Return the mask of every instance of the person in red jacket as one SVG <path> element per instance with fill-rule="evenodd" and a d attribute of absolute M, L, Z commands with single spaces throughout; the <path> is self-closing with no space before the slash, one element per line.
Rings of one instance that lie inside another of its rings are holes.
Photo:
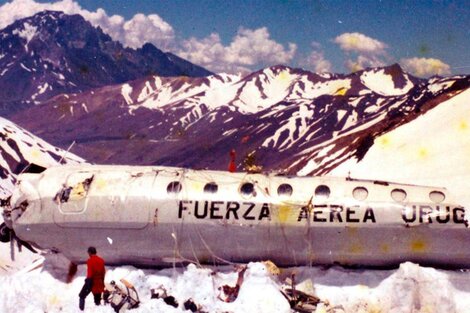
<path fill-rule="evenodd" d="M 79 306 L 80 310 L 84 310 L 85 303 L 85 299 L 90 293 L 93 293 L 95 305 L 100 305 L 101 298 L 104 291 L 104 284 L 105 270 L 104 261 L 101 257 L 97 256 L 97 252 L 95 247 L 89 247 L 88 250 L 89 258 L 87 261 L 87 274 L 84 285 L 81 290 L 79 294 Z"/>

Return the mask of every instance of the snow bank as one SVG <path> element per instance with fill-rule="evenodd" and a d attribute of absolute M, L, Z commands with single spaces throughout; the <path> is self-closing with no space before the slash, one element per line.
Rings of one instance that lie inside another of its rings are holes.
<path fill-rule="evenodd" d="M 227 303 L 219 299 L 220 293 L 219 287 L 226 285 L 235 286 L 238 276 L 237 272 L 231 267 L 219 267 L 197 268 L 193 263 L 184 268 L 178 268 L 159 270 L 143 270 L 125 266 L 116 268 L 108 268 L 106 279 L 108 283 L 112 280 L 118 282 L 122 277 L 132 283 L 138 291 L 142 304 L 132 312 L 184 312 L 183 303 L 190 298 L 207 312 L 290 312 L 290 307 L 287 301 L 279 291 L 280 285 L 277 279 L 270 274 L 262 263 L 249 263 L 238 297 L 233 303 Z M 83 284 L 87 267 L 83 265 L 78 267 L 77 277 L 68 285 L 65 281 L 68 264 L 65 259 L 55 256 L 47 256 L 43 267 L 37 269 L 37 262 L 22 270 L 12 274 L 0 276 L 0 312 L 73 312 L 78 311 L 78 294 Z M 151 288 L 165 287 L 168 295 L 174 296 L 179 304 L 178 308 L 171 307 L 161 299 L 151 299 Z M 91 296 L 88 297 L 85 308 L 87 312 L 114 312 L 110 306 L 95 307 Z"/>
<path fill-rule="evenodd" d="M 220 298 L 220 286 L 227 285 L 234 286 L 239 275 L 232 266 L 210 267 L 199 268 L 192 264 L 184 268 L 173 268 L 161 270 L 143 270 L 127 266 L 107 269 L 106 281 L 125 279 L 135 285 L 140 297 L 141 306 L 131 312 L 185 312 L 183 303 L 190 298 L 206 312 L 291 312 L 289 304 L 280 291 L 283 282 L 294 273 L 298 289 L 317 296 L 327 303 L 318 306 L 316 312 L 423 312 L 467 312 L 470 305 L 470 271 L 447 271 L 424 267 L 411 263 L 404 263 L 396 270 L 354 270 L 337 267 L 326 268 L 320 267 L 301 267 L 281 269 L 279 275 L 274 275 L 265 267 L 264 263 L 248 263 L 238 298 L 232 303 L 223 302 Z M 0 312 L 78 312 L 78 294 L 83 284 L 86 269 L 85 265 L 79 266 L 76 278 L 70 283 L 65 283 L 68 261 L 56 255 L 47 255 L 43 267 L 38 268 L 39 260 L 20 271 L 0 277 Z M 179 304 L 177 308 L 167 304 L 161 299 L 151 299 L 151 288 L 165 287 L 167 294 L 174 297 Z M 95 306 L 90 295 L 86 303 L 86 312 L 114 312 L 110 306 Z"/>

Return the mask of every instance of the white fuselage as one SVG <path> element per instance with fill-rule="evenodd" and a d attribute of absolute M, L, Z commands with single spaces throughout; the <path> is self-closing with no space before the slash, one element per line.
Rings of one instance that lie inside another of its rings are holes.
<path fill-rule="evenodd" d="M 43 249 L 49 249 L 61 252 L 73 262 L 85 262 L 87 246 L 95 246 L 109 264 L 130 264 L 148 266 L 167 266 L 180 261 L 207 263 L 244 262 L 269 259 L 280 265 L 319 264 L 332 264 L 378 266 L 391 266 L 406 261 L 445 266 L 470 267 L 470 249 L 466 249 L 470 238 L 465 209 L 457 204 L 445 189 L 383 182 L 325 177 L 296 177 L 159 167 L 78 165 L 51 168 L 40 174 L 20 174 L 9 208 L 3 212 L 8 226 L 13 228 L 18 237 Z"/>

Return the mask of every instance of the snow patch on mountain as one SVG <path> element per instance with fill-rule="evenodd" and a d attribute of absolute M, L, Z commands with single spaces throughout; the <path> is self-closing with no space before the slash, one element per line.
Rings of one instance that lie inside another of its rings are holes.
<path fill-rule="evenodd" d="M 325 82 L 317 83 L 312 86 L 309 94 L 311 98 L 315 98 L 324 95 L 344 95 L 351 87 L 351 79 L 335 79 Z"/>
<path fill-rule="evenodd" d="M 313 111 L 309 109 L 308 105 L 299 105 L 298 111 L 294 112 L 290 118 L 283 124 L 277 129 L 273 136 L 267 137 L 262 144 L 263 147 L 277 147 L 281 151 L 290 148 L 300 140 L 301 140 L 310 128 L 310 121 L 313 117 Z M 285 139 L 281 142 L 279 142 L 281 135 L 284 135 Z"/>
<path fill-rule="evenodd" d="M 133 101 L 131 97 L 131 95 L 133 88 L 128 84 L 123 84 L 121 89 L 121 93 L 125 100 L 128 105 L 130 105 L 134 102 Z"/>
<path fill-rule="evenodd" d="M 288 95 L 288 89 L 292 82 L 292 80 L 295 76 L 291 75 L 289 71 L 286 69 L 279 72 L 275 72 L 270 68 L 264 70 L 261 74 L 256 76 L 252 79 L 244 80 L 241 81 L 241 85 L 238 91 L 238 97 L 231 103 L 238 108 L 240 112 L 247 114 L 252 114 L 268 108 L 274 103 L 284 100 Z"/>
<path fill-rule="evenodd" d="M 27 22 L 26 21 L 23 25 L 23 29 L 22 30 L 16 29 L 11 32 L 15 35 L 17 35 L 22 38 L 26 40 L 25 46 L 25 50 L 28 51 L 28 45 L 29 43 L 33 38 L 36 34 L 37 30 L 37 27 L 32 25 Z"/>
<path fill-rule="evenodd" d="M 448 88 L 453 85 L 453 81 L 437 81 L 428 85 L 428 90 L 435 94 L 441 92 L 443 89 Z"/>
<path fill-rule="evenodd" d="M 394 81 L 392 76 L 385 73 L 385 68 L 377 71 L 365 71 L 361 76 L 361 82 L 370 89 L 375 92 L 387 96 L 391 96 L 402 95 L 408 92 L 414 85 L 406 75 L 405 78 L 406 82 L 404 88 L 396 88 Z"/>
<path fill-rule="evenodd" d="M 218 87 L 220 88 L 213 88 L 205 92 L 198 100 L 206 105 L 208 109 L 213 110 L 225 104 L 229 103 L 235 99 L 237 94 L 237 89 L 232 85 L 229 84 Z"/>

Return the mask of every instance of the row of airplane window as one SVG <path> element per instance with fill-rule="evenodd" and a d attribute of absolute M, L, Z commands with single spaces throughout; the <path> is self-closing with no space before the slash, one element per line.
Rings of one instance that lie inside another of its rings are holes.
<path fill-rule="evenodd" d="M 360 186 L 353 188 L 352 194 L 355 199 L 359 201 L 366 200 L 369 194 L 367 188 Z M 240 192 L 244 197 L 252 196 L 256 196 L 254 184 L 249 182 L 245 182 L 240 187 Z M 284 183 L 279 185 L 277 189 L 277 195 L 281 197 L 290 197 L 294 191 L 291 185 Z M 315 197 L 325 199 L 329 198 L 331 192 L 329 187 L 326 185 L 318 185 L 315 190 Z M 407 194 L 405 190 L 396 188 L 391 191 L 390 195 L 393 200 L 397 202 L 402 202 L 406 200 Z M 176 181 L 168 183 L 167 190 L 168 194 L 175 194 L 181 192 L 182 188 L 181 182 Z M 430 200 L 436 203 L 439 203 L 445 200 L 445 195 L 440 191 L 430 191 L 429 196 Z M 213 182 L 205 184 L 203 191 L 205 193 L 209 193 L 213 194 L 218 192 L 218 185 Z"/>

